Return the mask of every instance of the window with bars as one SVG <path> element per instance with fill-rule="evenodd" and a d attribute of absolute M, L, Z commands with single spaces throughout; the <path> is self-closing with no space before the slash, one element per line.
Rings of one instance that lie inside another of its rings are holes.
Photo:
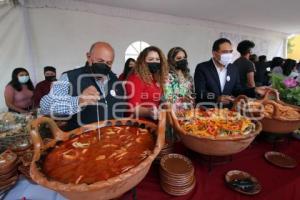
<path fill-rule="evenodd" d="M 136 41 L 132 43 L 128 46 L 128 47 L 125 52 L 125 62 L 128 58 L 132 58 L 136 60 L 140 52 L 147 47 L 150 46 L 149 44 L 143 41 Z"/>

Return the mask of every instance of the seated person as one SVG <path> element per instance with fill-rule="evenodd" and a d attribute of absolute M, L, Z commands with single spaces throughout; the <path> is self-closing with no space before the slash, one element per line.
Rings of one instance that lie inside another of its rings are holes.
<path fill-rule="evenodd" d="M 89 53 L 87 53 L 88 65 L 83 67 L 79 68 L 63 73 L 59 80 L 53 83 L 49 94 L 44 96 L 41 100 L 41 114 L 50 115 L 53 117 L 58 116 L 69 116 L 65 130 L 71 130 L 83 125 L 99 121 L 123 117 L 123 113 L 125 108 L 124 103 L 124 91 L 122 84 L 118 84 L 118 78 L 111 70 L 114 59 L 114 50 L 111 45 L 105 42 L 96 42 L 91 47 Z"/>
<path fill-rule="evenodd" d="M 232 102 L 235 98 L 232 96 L 237 96 L 243 94 L 251 97 L 255 97 L 255 92 L 263 95 L 266 91 L 267 87 L 250 88 L 243 90 L 240 83 L 239 71 L 234 64 L 230 64 L 232 60 L 233 55 L 232 54 L 233 51 L 231 43 L 228 39 L 222 38 L 215 41 L 213 45 L 212 51 L 213 57 L 208 61 L 198 64 L 195 71 L 194 78 L 196 97 L 196 103 L 201 103 L 214 106 L 216 102 L 229 107 Z"/>
<path fill-rule="evenodd" d="M 45 68 L 44 66 L 44 72 L 45 80 L 42 81 L 37 84 L 34 93 L 34 106 L 36 107 L 40 107 L 40 101 L 43 96 L 49 93 L 51 85 L 53 81 L 56 81 L 56 70 L 54 67 L 50 66 L 46 66 Z"/>
<path fill-rule="evenodd" d="M 23 68 L 17 68 L 13 70 L 12 75 L 12 79 L 8 84 L 5 89 L 4 93 L 5 101 L 9 111 L 14 112 L 20 113 L 24 113 L 28 112 L 32 109 L 33 101 L 33 95 L 34 87 L 30 78 L 29 74 L 27 70 Z"/>

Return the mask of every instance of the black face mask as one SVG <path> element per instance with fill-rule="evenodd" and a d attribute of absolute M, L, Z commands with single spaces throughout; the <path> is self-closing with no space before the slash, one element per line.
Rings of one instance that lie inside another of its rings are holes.
<path fill-rule="evenodd" d="M 107 76 L 111 70 L 111 69 L 107 64 L 103 63 L 93 63 L 91 67 L 90 65 L 92 73 L 102 75 Z"/>
<path fill-rule="evenodd" d="M 57 76 L 45 76 L 45 80 L 52 82 L 57 80 L 56 77 Z"/>
<path fill-rule="evenodd" d="M 175 65 L 176 69 L 180 70 L 184 70 L 188 68 L 187 67 L 188 63 L 186 59 L 181 59 L 183 60 L 180 60 L 176 62 L 176 67 Z"/>
<path fill-rule="evenodd" d="M 157 72 L 160 71 L 161 67 L 161 63 L 153 62 L 155 63 L 147 63 L 148 65 L 148 67 L 150 71 L 152 74 Z"/>

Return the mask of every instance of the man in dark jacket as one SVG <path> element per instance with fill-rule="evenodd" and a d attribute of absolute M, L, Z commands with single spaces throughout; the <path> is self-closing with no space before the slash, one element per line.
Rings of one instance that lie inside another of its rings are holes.
<path fill-rule="evenodd" d="M 194 77 L 196 97 L 196 102 L 198 103 L 210 105 L 217 103 L 230 107 L 230 105 L 234 99 L 234 96 L 237 96 L 241 94 L 244 94 L 251 97 L 255 97 L 255 92 L 260 94 L 264 94 L 267 88 L 263 87 L 242 89 L 240 82 L 239 71 L 235 65 L 231 64 L 233 55 L 232 54 L 233 51 L 231 43 L 228 39 L 222 38 L 215 41 L 213 45 L 212 51 L 213 57 L 208 61 L 198 64 L 195 71 Z"/>
<path fill-rule="evenodd" d="M 124 103 L 124 89 L 121 83 L 118 82 L 118 78 L 111 70 L 114 58 L 114 51 L 110 44 L 103 42 L 98 42 L 93 44 L 90 50 L 87 54 L 88 65 L 80 68 L 65 72 L 58 81 L 54 83 L 49 94 L 43 97 L 41 101 L 41 113 L 44 114 L 54 116 L 67 116 L 68 118 L 66 130 L 71 130 L 83 125 L 98 121 L 118 118 L 123 116 L 124 109 L 126 108 Z"/>

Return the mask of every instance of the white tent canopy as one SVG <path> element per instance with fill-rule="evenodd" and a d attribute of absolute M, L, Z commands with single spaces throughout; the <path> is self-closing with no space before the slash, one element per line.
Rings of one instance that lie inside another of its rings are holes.
<path fill-rule="evenodd" d="M 253 27 L 290 34 L 296 33 L 300 33 L 300 25 L 299 21 L 300 15 L 299 11 L 300 5 L 300 0 L 253 0 L 249 1 L 241 0 L 183 0 L 153 0 L 149 1 L 145 0 L 77 0 L 80 1 L 88 2 L 117 7 L 153 12 L 181 17 L 212 21 L 230 24 Z"/>
<path fill-rule="evenodd" d="M 273 8 L 259 8 L 261 1 L 256 0 L 252 1 L 225 0 L 218 4 L 216 0 L 207 1 L 187 0 L 183 1 L 177 0 L 153 1 L 124 0 L 120 1 L 100 0 L 87 0 L 83 1 L 65 0 L 23 0 L 20 5 L 0 4 L 0 33 L 1 37 L 0 48 L 0 68 L 2 75 L 0 81 L 0 93 L 3 94 L 4 88 L 10 79 L 12 70 L 16 67 L 26 67 L 30 72 L 31 78 L 35 83 L 43 79 L 43 66 L 52 65 L 58 69 L 58 75 L 62 72 L 84 64 L 86 60 L 85 55 L 92 43 L 96 41 L 107 41 L 114 47 L 116 54 L 113 71 L 118 74 L 122 71 L 125 60 L 125 51 L 132 42 L 143 41 L 161 48 L 165 53 L 174 46 L 181 46 L 187 50 L 190 67 L 193 74 L 197 63 L 207 60 L 211 55 L 211 47 L 214 40 L 220 37 L 228 37 L 235 44 L 244 39 L 251 39 L 257 44 L 254 53 L 267 55 L 270 60 L 274 56 L 285 56 L 285 47 L 286 39 L 289 34 L 300 30 L 300 24 L 294 18 L 293 14 L 300 14 L 292 11 L 297 8 L 300 1 L 287 0 L 281 3 L 277 0 L 267 0 L 262 3 L 268 6 L 267 2 L 273 2 L 270 6 L 275 5 L 280 10 Z M 284 11 L 291 6 L 291 12 L 284 16 L 280 11 Z M 0 102 L 0 108 L 5 108 L 4 96 Z M 269 10 L 274 10 L 275 15 Z"/>

